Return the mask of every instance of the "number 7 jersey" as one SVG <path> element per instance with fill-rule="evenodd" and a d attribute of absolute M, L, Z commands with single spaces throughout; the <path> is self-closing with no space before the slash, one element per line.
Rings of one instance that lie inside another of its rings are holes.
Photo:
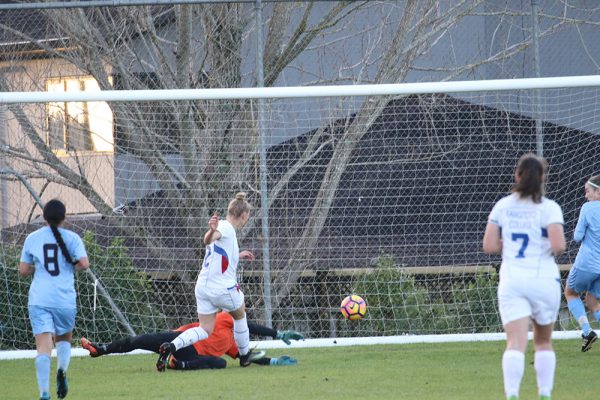
<path fill-rule="evenodd" d="M 559 272 L 551 250 L 551 246 L 548 237 L 548 225 L 555 224 L 564 224 L 563 214 L 559 205 L 555 201 L 542 197 L 541 203 L 534 203 L 529 196 L 522 200 L 516 192 L 499 200 L 492 209 L 489 218 L 489 222 L 500 227 L 502 244 L 502 260 L 501 275 L 508 274 L 512 277 L 521 277 L 525 278 L 546 276 L 559 277 Z"/>

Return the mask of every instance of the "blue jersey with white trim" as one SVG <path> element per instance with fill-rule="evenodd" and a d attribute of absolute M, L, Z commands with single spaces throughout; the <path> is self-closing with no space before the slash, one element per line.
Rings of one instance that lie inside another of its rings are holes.
<path fill-rule="evenodd" d="M 564 224 L 561 207 L 555 202 L 542 196 L 541 203 L 535 203 L 529 198 L 521 199 L 516 192 L 499 200 L 490 213 L 489 222 L 497 225 L 501 228 L 502 251 L 502 260 L 501 275 L 510 273 L 511 276 L 524 278 L 546 276 L 558 277 L 559 273 L 557 265 L 552 254 L 547 228 L 551 224 Z"/>
<path fill-rule="evenodd" d="M 593 272 L 600 273 L 600 201 L 591 201 L 584 204 L 581 209 L 577 225 L 574 232 L 574 241 L 582 242 L 575 260 L 573 267 L 583 270 Z"/>
<path fill-rule="evenodd" d="M 34 266 L 35 270 L 29 292 L 29 305 L 59 308 L 76 308 L 76 294 L 74 286 L 74 266 L 67 262 L 50 228 L 46 226 L 31 233 L 27 236 L 23 247 L 20 261 Z M 58 228 L 68 251 L 74 261 L 87 256 L 83 241 L 75 232 L 62 228 Z"/>
<path fill-rule="evenodd" d="M 231 287 L 237 285 L 237 268 L 239 260 L 239 247 L 235 230 L 232 224 L 226 220 L 220 220 L 216 229 L 221 233 L 221 238 L 206 246 L 206 251 L 201 271 L 198 277 L 198 283 L 205 286 L 214 288 Z"/>

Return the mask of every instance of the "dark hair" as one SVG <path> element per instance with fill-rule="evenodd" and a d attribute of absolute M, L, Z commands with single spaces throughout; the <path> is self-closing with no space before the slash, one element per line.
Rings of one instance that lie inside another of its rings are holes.
<path fill-rule="evenodd" d="M 75 265 L 76 262 L 72 259 L 67 249 L 61 234 L 57 226 L 64 221 L 66 213 L 66 207 L 62 202 L 56 199 L 52 199 L 45 204 L 43 211 L 43 217 L 47 222 L 65 258 L 70 264 Z"/>
<path fill-rule="evenodd" d="M 238 219 L 244 212 L 250 212 L 252 207 L 246 200 L 246 192 L 238 192 L 233 200 L 229 204 L 228 209 L 228 213 Z"/>
<path fill-rule="evenodd" d="M 521 198 L 532 196 L 531 197 L 534 203 L 540 203 L 541 199 L 544 194 L 544 182 L 543 178 L 547 169 L 547 163 L 545 159 L 534 154 L 530 153 L 522 155 L 517 163 L 516 172 L 516 176 L 519 177 L 519 181 L 513 185 L 512 191 L 518 193 Z"/>

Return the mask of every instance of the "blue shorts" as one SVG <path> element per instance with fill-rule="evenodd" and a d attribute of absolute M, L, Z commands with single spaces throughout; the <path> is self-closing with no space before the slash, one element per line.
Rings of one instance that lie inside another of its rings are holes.
<path fill-rule="evenodd" d="M 600 273 L 580 270 L 576 268 L 572 268 L 569 273 L 567 280 L 567 285 L 577 293 L 588 292 L 598 299 L 600 299 Z"/>
<path fill-rule="evenodd" d="M 75 326 L 76 308 L 54 308 L 31 305 L 29 307 L 29 316 L 34 336 L 35 335 L 48 332 L 57 335 L 62 335 L 73 331 Z"/>

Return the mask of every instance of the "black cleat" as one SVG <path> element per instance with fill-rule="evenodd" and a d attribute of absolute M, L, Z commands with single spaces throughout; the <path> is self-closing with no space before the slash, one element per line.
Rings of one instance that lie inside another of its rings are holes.
<path fill-rule="evenodd" d="M 66 397 L 68 392 L 68 384 L 66 374 L 62 369 L 58 369 L 56 377 L 57 387 L 57 398 L 62 399 Z"/>
<path fill-rule="evenodd" d="M 582 334 L 582 343 L 581 352 L 585 352 L 591 349 L 592 344 L 596 341 L 598 337 L 596 333 L 593 330 L 587 335 Z"/>
<path fill-rule="evenodd" d="M 157 361 L 156 366 L 158 372 L 164 372 L 169 360 L 169 358 L 172 354 L 176 352 L 176 349 L 174 344 L 170 342 L 166 342 L 161 344 L 159 348 L 159 357 Z"/>
<path fill-rule="evenodd" d="M 261 351 L 256 352 L 252 350 L 250 350 L 246 355 L 240 356 L 240 365 L 241 367 L 245 367 L 249 366 L 252 362 L 257 360 L 265 356 L 266 352 L 261 350 Z"/>

